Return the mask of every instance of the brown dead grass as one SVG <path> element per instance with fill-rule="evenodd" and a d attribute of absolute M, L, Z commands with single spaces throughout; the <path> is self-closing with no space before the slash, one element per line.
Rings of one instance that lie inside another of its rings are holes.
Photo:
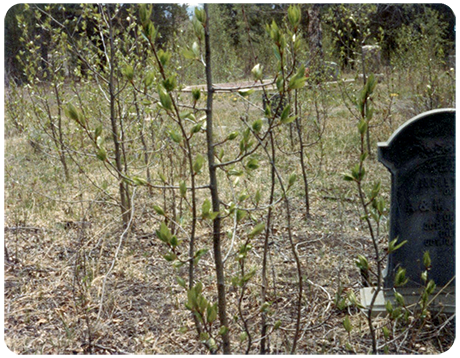
<path fill-rule="evenodd" d="M 94 194 L 83 177 L 77 175 L 71 183 L 59 184 L 52 169 L 52 160 L 32 151 L 25 138 L 18 134 L 5 138 L 5 242 L 10 259 L 5 261 L 5 342 L 12 352 L 24 354 L 207 354 L 206 348 L 198 341 L 192 318 L 185 308 L 186 292 L 176 282 L 175 276 L 186 276 L 186 268 L 174 269 L 161 257 L 165 250 L 154 233 L 161 219 L 151 207 L 161 199 L 161 192 L 155 192 L 152 198 L 142 189 L 137 193 L 132 229 L 123 239 L 120 252 L 114 257 L 123 231 L 120 227 L 118 208 Z M 316 147 L 309 152 L 311 218 L 305 218 L 300 180 L 291 193 L 294 243 L 301 259 L 305 285 L 302 308 L 301 334 L 296 351 L 301 354 L 328 354 L 369 353 L 371 345 L 365 315 L 352 305 L 340 310 L 333 304 L 338 293 L 345 297 L 350 290 L 358 294 L 361 283 L 354 261 L 357 254 L 362 253 L 372 257 L 371 242 L 361 220 L 354 187 L 342 180 L 340 173 L 348 170 L 356 160 L 357 154 L 352 147 L 356 129 L 353 120 L 345 117 L 346 109 L 333 107 L 325 133 L 323 157 Z M 270 243 L 269 278 L 270 326 L 280 319 L 281 327 L 270 335 L 270 353 L 287 354 L 294 331 L 297 272 L 288 242 L 284 209 L 280 204 L 275 211 L 275 221 Z M 390 353 L 441 353 L 451 346 L 455 334 L 452 326 L 434 320 L 420 332 L 409 331 L 389 346 Z M 255 340 L 260 339 L 260 271 L 263 242 L 260 237 L 254 243 L 247 265 L 259 267 L 258 274 L 248 283 L 242 311 Z M 247 104 L 231 95 L 220 95 L 216 108 L 216 121 L 221 126 L 239 127 L 238 111 L 245 110 Z M 201 260 L 196 274 L 203 283 L 206 297 L 211 301 L 216 301 L 216 292 L 212 252 Z M 239 268 L 232 254 L 226 263 L 229 318 L 238 316 L 237 304 L 238 292 L 229 279 Z M 389 196 L 389 175 L 373 156 L 369 162 L 370 182 L 379 176 L 383 183 L 383 196 Z M 249 186 L 241 187 L 252 195 L 257 187 L 267 188 L 269 165 L 261 159 L 261 168 Z M 392 124 L 384 123 L 373 131 L 374 140 L 385 140 L 394 129 L 406 119 L 395 114 Z M 233 352 L 244 353 L 247 343 L 237 340 L 242 328 L 240 319 L 231 322 Z M 201 223 L 197 247 L 211 247 L 209 225 Z M 287 174 L 299 168 L 295 158 L 283 157 L 279 165 Z M 234 252 L 253 224 L 248 219 L 238 230 Z M 350 316 L 354 329 L 349 337 L 342 324 L 346 315 Z M 231 240 L 225 239 L 223 250 L 225 254 L 231 249 Z M 225 181 L 220 178 L 227 198 L 232 197 Z M 385 318 L 377 318 L 374 323 L 379 327 L 387 323 Z M 262 220 L 266 212 L 255 212 L 255 219 Z M 380 242 L 383 248 L 387 238 L 383 232 Z M 250 353 L 258 353 L 258 346 L 255 342 Z M 99 171 L 92 170 L 91 174 L 97 178 Z M 267 199 L 267 190 L 263 190 L 263 200 Z M 115 266 L 107 277 L 112 261 Z M 223 232 L 232 227 L 229 221 Z M 380 335 L 379 341 L 382 345 L 385 339 Z"/>

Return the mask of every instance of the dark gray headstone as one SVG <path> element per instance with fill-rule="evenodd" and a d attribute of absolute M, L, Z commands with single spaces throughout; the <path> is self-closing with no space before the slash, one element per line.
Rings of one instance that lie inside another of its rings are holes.
<path fill-rule="evenodd" d="M 389 255 L 384 285 L 386 289 L 393 287 L 395 274 L 399 266 L 405 269 L 409 281 L 405 287 L 414 288 L 422 286 L 421 274 L 425 269 L 423 263 L 423 254 L 428 250 L 432 261 L 432 267 L 427 277 L 434 280 L 438 288 L 448 284 L 452 289 L 456 283 L 451 281 L 455 274 L 455 109 L 443 109 L 430 111 L 413 118 L 399 128 L 386 143 L 379 143 L 379 160 L 390 170 L 392 179 L 390 223 L 390 240 L 397 238 L 399 243 L 407 239 L 407 244 Z"/>

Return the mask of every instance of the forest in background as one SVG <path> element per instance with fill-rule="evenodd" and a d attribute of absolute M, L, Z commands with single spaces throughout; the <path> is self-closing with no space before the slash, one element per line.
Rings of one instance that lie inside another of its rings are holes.
<path fill-rule="evenodd" d="M 301 59 L 306 62 L 312 58 L 309 52 L 309 38 L 314 38 L 314 31 L 321 31 L 323 53 L 326 60 L 338 62 L 342 70 L 352 70 L 359 55 L 358 47 L 362 45 L 379 45 L 382 49 L 382 58 L 387 65 L 396 60 L 399 48 L 398 37 L 402 37 L 405 31 L 420 31 L 424 16 L 433 16 L 426 13 L 426 9 L 432 10 L 438 20 L 445 24 L 443 32 L 439 37 L 439 41 L 453 43 L 455 39 L 455 15 L 448 6 L 441 4 L 428 4 L 423 7 L 410 4 L 360 4 L 348 6 L 336 4 L 301 4 L 302 17 L 299 26 L 307 46 L 301 50 Z M 216 63 L 214 79 L 218 82 L 232 81 L 248 77 L 253 66 L 259 62 L 268 68 L 274 65 L 272 48 L 264 26 L 274 20 L 281 24 L 289 4 L 249 4 L 210 4 L 210 15 L 216 20 L 211 23 L 213 35 L 211 41 L 220 50 L 213 53 L 213 59 Z M 152 20 L 160 34 L 155 43 L 162 49 L 180 49 L 193 38 L 193 29 L 187 4 L 155 4 L 152 16 Z M 23 34 L 18 26 L 16 16 L 23 13 L 24 5 L 19 4 L 12 7 L 5 16 L 5 75 L 23 81 L 23 69 L 17 57 L 20 53 L 22 47 L 20 39 Z M 53 6 L 51 10 L 53 18 L 60 23 L 81 16 L 81 10 L 77 4 L 62 6 Z M 31 35 L 41 37 L 37 40 L 43 59 L 52 48 L 48 43 L 49 39 L 43 29 L 34 26 L 35 20 L 31 14 L 23 19 L 31 28 Z M 175 64 L 181 67 L 178 71 L 189 84 L 203 83 L 204 75 L 194 67 L 189 68 L 186 62 L 177 58 Z M 321 26 L 308 28 L 311 16 L 321 17 Z M 367 33 L 363 43 L 358 44 L 360 26 L 365 26 Z M 122 16 L 116 25 L 125 28 L 129 26 L 128 16 Z M 125 4 L 121 10 L 126 15 L 137 4 Z M 451 46 L 445 56 L 454 54 L 455 50 Z M 92 25 L 90 20 L 88 24 L 90 34 Z M 43 8 L 47 5 L 37 4 L 36 6 Z M 74 31 L 80 31 L 77 26 Z"/>
<path fill-rule="evenodd" d="M 5 18 L 5 229 L 5 342 L 12 351 L 22 354 L 272 354 L 441 353 L 449 349 L 455 337 L 455 317 L 432 309 L 429 296 L 441 289 L 429 278 L 430 258 L 423 256 L 425 286 L 420 287 L 420 302 L 407 306 L 402 295 L 386 305 L 387 315 L 375 317 L 372 306 L 366 311 L 359 302 L 359 289 L 371 285 L 381 291 L 386 256 L 404 243 L 388 242 L 389 174 L 377 160 L 376 143 L 387 139 L 402 124 L 415 115 L 437 108 L 455 108 L 455 15 L 444 5 L 388 4 L 208 4 L 191 12 L 185 4 L 18 4 L 10 9 Z M 397 276 L 396 288 L 409 280 L 402 269 Z"/>

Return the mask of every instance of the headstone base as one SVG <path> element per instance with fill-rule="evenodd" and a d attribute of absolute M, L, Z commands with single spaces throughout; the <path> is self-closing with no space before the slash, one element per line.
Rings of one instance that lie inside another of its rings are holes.
<path fill-rule="evenodd" d="M 431 312 L 442 312 L 450 315 L 455 313 L 455 291 L 452 287 L 447 290 L 444 290 L 442 293 L 436 292 L 431 296 L 429 300 L 433 300 L 429 308 Z M 381 290 L 378 294 L 374 303 L 372 315 L 375 316 L 383 316 L 387 315 L 385 303 L 389 300 L 395 308 L 397 304 L 392 291 L 386 290 Z M 406 306 L 417 306 L 420 299 L 420 292 L 414 289 L 406 288 L 401 288 L 397 290 L 404 298 Z M 367 313 L 372 301 L 373 296 L 376 289 L 375 287 L 365 287 L 360 290 L 360 295 L 361 303 L 364 307 L 363 310 Z"/>

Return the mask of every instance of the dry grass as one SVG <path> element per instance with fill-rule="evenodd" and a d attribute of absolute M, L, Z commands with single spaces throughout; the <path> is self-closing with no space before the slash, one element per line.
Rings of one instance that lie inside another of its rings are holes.
<path fill-rule="evenodd" d="M 206 354 L 206 349 L 198 340 L 191 315 L 185 308 L 186 292 L 176 282 L 176 276 L 186 277 L 186 268 L 174 269 L 161 257 L 166 250 L 154 233 L 161 219 L 151 207 L 163 201 L 162 191 L 155 191 L 152 196 L 142 187 L 136 193 L 133 222 L 129 234 L 123 235 L 118 207 L 88 184 L 87 177 L 75 169 L 71 183 L 61 182 L 57 161 L 31 149 L 25 136 L 12 131 L 5 140 L 5 242 L 9 257 L 5 262 L 5 342 L 12 351 L 19 354 Z M 335 303 L 337 294 L 343 299 L 350 290 L 357 294 L 362 284 L 353 260 L 359 252 L 372 257 L 371 243 L 362 222 L 354 187 L 342 180 L 341 173 L 347 171 L 357 160 L 355 123 L 346 109 L 333 97 L 328 100 L 328 117 L 321 149 L 318 144 L 308 151 L 312 218 L 306 219 L 304 212 L 303 191 L 300 180 L 291 191 L 294 242 L 301 260 L 305 286 L 302 308 L 302 327 L 297 352 L 304 354 L 331 354 L 368 353 L 371 346 L 365 315 L 352 305 L 339 309 Z M 275 211 L 275 221 L 270 243 L 269 278 L 270 326 L 280 319 L 281 327 L 270 335 L 270 351 L 274 354 L 288 354 L 294 330 L 297 276 L 288 240 L 284 208 L 280 204 Z M 439 353 L 448 349 L 454 340 L 453 327 L 434 320 L 419 332 L 411 330 L 389 345 L 390 353 Z M 248 283 L 242 311 L 255 341 L 260 338 L 260 272 L 263 243 L 261 238 L 255 241 L 246 265 L 258 267 L 258 274 Z M 217 135 L 225 136 L 225 130 L 241 128 L 240 114 L 247 112 L 246 103 L 232 95 L 218 95 L 216 102 Z M 248 218 L 237 230 L 237 241 L 233 246 L 230 239 L 224 239 L 223 253 L 233 252 L 226 263 L 230 318 L 237 317 L 238 290 L 229 281 L 239 268 L 233 254 L 254 223 Z M 239 194 L 244 191 L 252 196 L 257 188 L 261 188 L 263 202 L 267 200 L 269 163 L 261 154 L 259 171 L 249 180 L 233 184 Z M 211 301 L 216 301 L 216 292 L 212 252 L 200 261 L 196 275 L 203 283 L 205 296 Z M 392 123 L 386 122 L 372 130 L 373 141 L 386 140 L 391 132 L 408 118 L 394 111 Z M 389 175 L 373 156 L 368 163 L 369 180 L 382 179 L 384 197 L 389 197 Z M 285 155 L 279 157 L 279 167 L 286 177 L 293 171 L 300 173 L 297 158 Z M 241 318 L 232 321 L 233 352 L 244 353 L 247 342 L 238 340 L 241 329 Z M 199 229 L 197 246 L 211 248 L 210 227 L 203 221 Z M 223 200 L 232 201 L 231 182 L 221 175 Z M 86 170 L 98 181 L 109 180 L 94 162 Z M 350 315 L 353 331 L 349 337 L 342 324 L 346 315 Z M 257 117 L 257 110 L 250 106 L 248 121 Z M 374 323 L 380 328 L 387 323 L 386 318 L 377 318 Z M 255 221 L 264 219 L 265 211 L 254 212 Z M 283 134 L 279 134 L 279 145 L 287 149 Z M 385 231 L 379 240 L 383 248 L 386 242 Z M 232 223 L 227 219 L 224 231 L 231 229 Z M 255 342 L 250 353 L 258 353 L 258 346 Z M 107 188 L 116 196 L 116 184 Z M 384 339 L 379 328 L 379 343 L 383 345 Z M 227 149 L 228 158 L 233 154 Z"/>

